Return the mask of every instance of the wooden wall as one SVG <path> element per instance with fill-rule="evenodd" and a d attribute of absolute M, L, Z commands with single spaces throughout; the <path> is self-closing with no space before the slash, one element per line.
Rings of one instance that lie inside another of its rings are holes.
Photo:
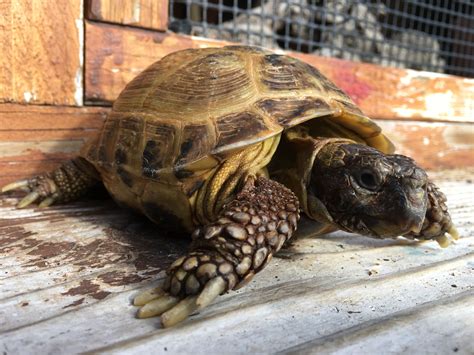
<path fill-rule="evenodd" d="M 150 64 L 167 54 L 179 49 L 222 46 L 224 42 L 179 35 L 167 32 L 167 1 L 163 0 L 59 0 L 54 2 L 37 0 L 26 1 L 2 0 L 0 7 L 0 185 L 19 178 L 54 168 L 62 161 L 76 154 L 86 139 L 97 133 L 112 103 L 128 81 Z M 426 168 L 438 170 L 474 166 L 474 80 L 439 74 L 383 67 L 297 53 L 290 54 L 317 67 L 351 96 L 370 117 L 377 119 L 397 145 L 399 152 L 413 156 Z"/>

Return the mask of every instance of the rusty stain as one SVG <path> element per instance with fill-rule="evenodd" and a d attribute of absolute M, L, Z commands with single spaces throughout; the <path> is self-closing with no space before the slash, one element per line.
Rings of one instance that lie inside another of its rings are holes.
<path fill-rule="evenodd" d="M 64 309 L 77 306 L 80 305 L 84 302 L 85 298 L 81 298 L 75 301 L 70 304 L 63 307 L 62 308 Z"/>
<path fill-rule="evenodd" d="M 188 243 L 187 239 L 178 240 L 172 236 L 167 236 L 160 233 L 160 238 L 156 238 L 157 230 L 156 226 L 144 218 L 119 208 L 109 200 L 98 199 L 61 206 L 55 206 L 41 212 L 33 210 L 33 214 L 19 219 L 0 219 L 0 255 L 11 256 L 18 260 L 16 263 L 19 267 L 49 270 L 66 267 L 68 271 L 62 273 L 61 277 L 51 277 L 50 282 L 67 284 L 78 277 L 83 279 L 91 270 L 105 270 L 94 277 L 83 280 L 66 291 L 61 295 L 74 296 L 87 296 L 99 301 L 113 292 L 109 287 L 132 285 L 154 277 L 168 266 L 185 248 Z M 67 235 L 68 240 L 62 240 L 57 237 L 52 238 L 48 231 L 51 227 L 57 232 L 63 226 L 66 231 L 72 224 L 85 227 L 79 232 L 73 231 Z M 10 198 L 7 203 L 3 200 L 1 204 L 9 209 L 15 201 Z M 77 300 L 66 307 L 67 308 L 79 306 L 83 301 Z M 96 237 L 91 238 L 91 230 Z"/>
<path fill-rule="evenodd" d="M 348 94 L 357 105 L 360 105 L 373 91 L 373 87 L 368 83 L 370 82 L 359 77 L 357 69 L 352 63 L 348 62 L 342 62 L 341 64 L 334 73 L 335 79 L 338 86 Z"/>
<path fill-rule="evenodd" d="M 128 274 L 122 271 L 112 271 L 99 275 L 98 278 L 103 281 L 103 282 L 112 286 L 121 286 L 140 282 L 147 278 L 142 277 L 137 274 Z"/>
<path fill-rule="evenodd" d="M 94 283 L 90 280 L 82 280 L 79 286 L 71 288 L 67 292 L 61 293 L 62 295 L 75 296 L 79 295 L 84 296 L 89 296 L 97 300 L 102 300 L 112 293 L 110 292 L 101 290 L 99 285 Z"/>
<path fill-rule="evenodd" d="M 42 268 L 47 267 L 51 264 L 47 259 L 51 259 L 55 257 L 64 255 L 68 250 L 73 249 L 74 243 L 70 242 L 55 242 L 57 243 L 49 242 L 38 242 L 32 250 L 27 253 L 27 255 L 38 256 L 38 258 L 34 258 L 27 261 L 29 262 L 23 267 L 31 267 L 33 266 Z"/>
<path fill-rule="evenodd" d="M 40 240 L 31 238 L 26 238 L 21 240 L 21 243 L 14 243 L 10 245 L 8 245 L 2 248 L 0 248 L 0 252 L 3 253 L 12 254 L 18 250 L 27 250 L 36 246 L 40 244 L 41 242 Z"/>
<path fill-rule="evenodd" d="M 44 259 L 51 258 L 55 256 L 61 255 L 64 253 L 69 251 L 75 244 L 71 242 L 44 242 L 35 247 L 35 248 L 26 254 L 30 255 L 39 256 Z"/>
<path fill-rule="evenodd" d="M 26 238 L 36 234 L 36 233 L 29 231 L 25 230 L 25 228 L 21 226 L 6 226 L 5 228 L 1 228 L 2 220 L 0 220 L 0 227 L 2 231 L 2 235 L 0 239 L 0 252 L 8 252 L 8 246 L 15 242 L 26 239 Z"/>

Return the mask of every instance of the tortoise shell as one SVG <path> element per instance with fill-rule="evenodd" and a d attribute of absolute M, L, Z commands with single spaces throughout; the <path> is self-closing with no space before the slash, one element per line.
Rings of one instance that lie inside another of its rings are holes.
<path fill-rule="evenodd" d="M 384 152 L 391 152 L 393 147 L 377 125 L 363 114 L 347 95 L 313 67 L 297 59 L 253 47 L 241 46 L 228 46 L 221 48 L 191 49 L 171 53 L 153 64 L 129 83 L 115 102 L 98 140 L 85 149 L 83 154 L 99 171 L 107 188 L 118 201 L 138 209 L 155 221 L 178 216 L 179 222 L 190 225 L 188 213 L 176 212 L 174 207 L 163 210 L 165 201 L 158 207 L 155 200 L 170 201 L 183 207 L 215 168 L 238 150 L 279 135 L 285 130 L 310 120 L 317 129 L 317 134 L 350 138 L 370 145 Z"/>

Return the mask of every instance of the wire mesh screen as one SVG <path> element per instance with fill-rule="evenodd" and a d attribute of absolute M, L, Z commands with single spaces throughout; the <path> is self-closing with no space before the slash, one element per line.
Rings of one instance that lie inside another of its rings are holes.
<path fill-rule="evenodd" d="M 289 0 L 170 0 L 170 29 L 177 32 L 274 48 L 278 48 L 391 66 L 453 74 L 468 77 L 474 77 L 474 1 L 470 0 Z"/>

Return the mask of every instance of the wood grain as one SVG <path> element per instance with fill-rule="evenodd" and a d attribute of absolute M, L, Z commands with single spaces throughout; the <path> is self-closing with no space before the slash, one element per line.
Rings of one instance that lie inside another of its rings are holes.
<path fill-rule="evenodd" d="M 348 93 L 367 115 L 374 118 L 437 121 L 474 122 L 474 80 L 439 74 L 394 68 L 386 68 L 371 64 L 358 63 L 298 53 L 288 53 L 317 67 L 327 76 Z M 173 34 L 165 34 L 149 31 L 96 23 L 86 23 L 86 99 L 110 104 L 118 95 L 127 83 L 140 72 L 153 62 L 174 51 L 187 48 L 214 47 L 225 45 L 229 43 Z"/>
<path fill-rule="evenodd" d="M 28 1 L 2 0 L 0 6 L 0 102 L 11 102 L 66 105 L 81 105 L 83 100 L 82 67 L 82 48 L 83 26 L 81 0 L 69 0 L 47 1 L 36 0 Z"/>
<path fill-rule="evenodd" d="M 365 353 L 372 354 L 379 353 L 381 348 L 388 353 L 428 353 L 433 354 L 442 353 L 455 353 L 468 354 L 470 345 L 465 341 L 465 337 L 470 337 L 472 332 L 466 329 L 474 318 L 474 293 L 469 290 L 453 297 L 426 303 L 381 318 L 376 320 L 363 323 L 349 330 L 344 330 L 316 340 L 285 350 L 286 354 L 314 354 L 335 352 L 349 354 L 358 353 L 363 349 Z M 419 329 L 423 329 L 422 334 L 433 341 L 424 341 L 421 345 Z M 438 333 L 444 335 L 448 342 L 441 344 Z M 387 336 L 389 334 L 396 335 L 396 340 Z"/>
<path fill-rule="evenodd" d="M 86 51 L 85 72 L 86 100 L 110 105 L 126 85 L 130 81 L 149 65 L 167 54 L 179 50 L 194 47 L 221 46 L 223 42 L 208 40 L 195 41 L 190 37 L 185 37 L 171 33 L 163 33 L 133 28 L 120 28 L 116 26 L 86 21 Z"/>
<path fill-rule="evenodd" d="M 168 0 L 88 0 L 86 3 L 86 17 L 91 20 L 96 20 L 152 29 L 166 31 L 168 22 Z"/>
<path fill-rule="evenodd" d="M 0 185 L 44 171 L 49 171 L 55 168 L 63 161 L 76 155 L 86 140 L 98 134 L 106 115 L 107 109 L 92 107 L 86 108 L 64 107 L 9 104 L 0 104 Z"/>
<path fill-rule="evenodd" d="M 136 308 L 129 302 L 139 291 L 156 286 L 164 277 L 164 269 L 187 248 L 188 240 L 162 235 L 155 225 L 124 209 L 119 209 L 109 199 L 102 200 L 91 197 L 84 201 L 45 209 L 31 208 L 20 210 L 13 208 L 17 198 L 0 199 L 0 353 L 77 353 L 88 352 L 132 354 L 155 353 L 190 353 L 197 354 L 302 352 L 315 353 L 379 353 L 381 348 L 397 354 L 408 348 L 413 353 L 451 353 L 468 354 L 472 348 L 474 329 L 470 324 L 473 317 L 472 263 L 474 252 L 474 231 L 472 223 L 474 187 L 464 180 L 472 175 L 472 171 L 445 172 L 437 174 L 436 181 L 447 195 L 449 208 L 462 238 L 446 249 L 441 249 L 435 242 L 415 243 L 404 240 L 378 240 L 341 232 L 316 238 L 312 236 L 311 222 L 303 218 L 294 243 L 280 252 L 264 270 L 246 287 L 219 297 L 213 304 L 172 329 L 160 330 L 158 318 L 135 319 Z"/>
<path fill-rule="evenodd" d="M 382 128 L 387 135 L 395 144 L 397 153 L 409 156 L 415 159 L 419 165 L 428 170 L 435 170 L 455 168 L 470 167 L 474 166 L 474 125 L 465 123 L 440 123 L 405 121 L 388 121 L 378 120 L 377 122 Z"/>

